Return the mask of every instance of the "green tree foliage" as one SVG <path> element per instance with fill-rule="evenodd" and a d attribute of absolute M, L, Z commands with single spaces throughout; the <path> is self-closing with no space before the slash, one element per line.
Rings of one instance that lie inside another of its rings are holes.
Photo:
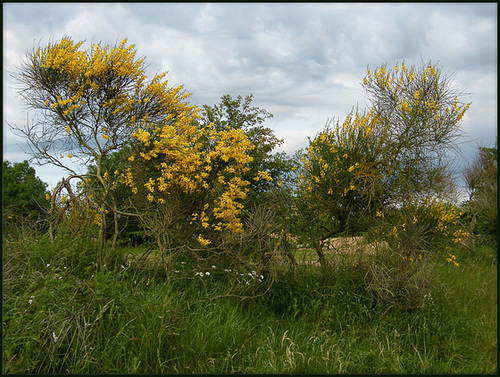
<path fill-rule="evenodd" d="M 119 180 L 115 180 L 108 194 L 108 200 L 116 208 L 117 216 L 112 213 L 105 213 L 106 237 L 114 240 L 114 242 L 130 243 L 134 245 L 141 243 L 147 238 L 147 234 L 141 225 L 137 211 L 141 206 L 139 202 L 139 197 L 135 195 L 130 195 L 130 189 Z M 105 156 L 102 161 L 103 169 L 108 172 L 123 172 L 131 168 L 132 163 L 127 159 L 132 153 L 134 143 L 131 142 L 130 146 L 124 146 L 119 150 Z M 88 193 L 101 187 L 96 177 L 96 166 L 92 164 L 88 166 L 87 176 L 90 177 Z M 142 200 L 146 200 L 145 195 Z"/>
<path fill-rule="evenodd" d="M 45 218 L 49 207 L 49 202 L 46 197 L 47 193 L 47 184 L 37 177 L 34 168 L 29 166 L 28 161 L 19 162 L 11 164 L 8 160 L 3 160 L 3 197 L 4 219 L 10 216 L 20 219 L 35 220 Z"/>
<path fill-rule="evenodd" d="M 134 136 L 139 142 L 128 159 L 132 164 L 121 180 L 131 188 L 133 194 L 137 195 L 143 209 L 141 219 L 155 234 L 160 250 L 169 250 L 171 245 L 190 243 L 194 239 L 198 245 L 207 246 L 227 232 L 239 233 L 243 231 L 240 215 L 244 206 L 242 202 L 247 196 L 249 182 L 243 178 L 249 169 L 248 164 L 252 159 L 248 153 L 254 147 L 241 129 L 227 129 L 217 130 L 213 123 L 201 126 L 195 122 L 197 113 L 177 119 L 175 124 L 162 123 L 145 130 L 140 129 Z M 271 179 L 266 172 L 260 171 L 256 173 L 259 179 Z"/>
<path fill-rule="evenodd" d="M 492 234 L 496 234 L 497 230 L 497 222 L 498 202 L 497 198 L 498 192 L 498 161 L 497 146 L 493 148 L 479 147 L 478 153 L 471 165 L 467 167 L 464 173 L 468 191 L 470 196 L 468 201 L 467 206 L 473 217 L 473 221 L 476 226 L 476 231 L 480 233 Z"/>

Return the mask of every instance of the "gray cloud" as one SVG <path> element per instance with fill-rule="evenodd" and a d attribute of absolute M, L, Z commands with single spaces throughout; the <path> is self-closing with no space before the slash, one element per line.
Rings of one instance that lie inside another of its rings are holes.
<path fill-rule="evenodd" d="M 429 60 L 438 62 L 445 72 L 455 73 L 453 83 L 471 94 L 464 99 L 474 102 L 464 122 L 464 130 L 481 145 L 490 144 L 496 136 L 497 24 L 497 4 L 294 4 L 236 4 L 186 4 L 124 3 L 38 4 L 4 4 L 4 68 L 12 71 L 27 51 L 40 42 L 44 43 L 69 35 L 75 40 L 86 40 L 89 47 L 92 42 L 116 43 L 126 38 L 137 47 L 139 55 L 146 56 L 149 75 L 168 70 L 169 84 L 182 86 L 192 94 L 190 102 L 199 105 L 217 103 L 222 94 L 243 95 L 254 93 L 255 105 L 271 111 L 275 117 L 267 122 L 285 142 L 284 149 L 291 152 L 307 144 L 307 136 L 313 137 L 332 116 L 343 119 L 356 103 L 363 109 L 366 101 L 360 85 L 367 66 L 374 68 L 385 62 L 390 66 L 403 60 L 410 65 Z M 5 121 L 23 123 L 27 118 L 13 89 L 14 81 L 4 74 L 4 158 L 20 159 L 18 143 L 23 142 L 11 136 Z M 475 146 L 465 148 L 469 157 Z"/>

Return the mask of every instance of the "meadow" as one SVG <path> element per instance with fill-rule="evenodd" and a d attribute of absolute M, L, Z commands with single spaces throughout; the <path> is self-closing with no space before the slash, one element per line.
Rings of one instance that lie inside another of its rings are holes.
<path fill-rule="evenodd" d="M 167 257 L 147 252 L 147 246 L 121 246 L 106 265 L 97 264 L 98 247 L 90 238 L 76 240 L 69 234 L 61 234 L 53 243 L 47 235 L 27 228 L 4 234 L 3 373 L 458 373 L 497 373 L 497 256 L 495 240 L 477 241 L 474 247 L 455 246 L 459 267 L 434 254 L 409 263 L 405 277 L 382 249 L 369 255 L 359 253 L 330 255 L 330 264 L 321 267 L 314 263 L 317 259 L 313 250 L 303 249 L 294 252 L 297 262 L 296 279 L 291 268 L 260 274 L 220 258 L 195 262 L 180 252 Z"/>

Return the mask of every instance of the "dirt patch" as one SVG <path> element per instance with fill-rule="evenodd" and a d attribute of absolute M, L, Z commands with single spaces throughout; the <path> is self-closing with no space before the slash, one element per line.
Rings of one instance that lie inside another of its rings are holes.
<path fill-rule="evenodd" d="M 381 250 L 388 247 L 388 245 L 386 241 L 367 243 L 363 242 L 363 237 L 337 237 L 325 240 L 323 250 L 326 255 L 374 255 Z M 308 261 L 303 261 L 304 264 L 319 265 L 318 260 L 310 260 Z M 308 250 L 315 253 L 315 250 L 311 249 L 298 249 L 301 250 Z"/>
<path fill-rule="evenodd" d="M 374 255 L 378 249 L 384 248 L 388 246 L 387 242 L 383 241 L 379 242 L 373 242 L 368 244 L 363 242 L 363 237 L 338 237 L 325 240 L 325 252 L 330 253 L 351 254 L 362 253 L 370 255 Z"/>

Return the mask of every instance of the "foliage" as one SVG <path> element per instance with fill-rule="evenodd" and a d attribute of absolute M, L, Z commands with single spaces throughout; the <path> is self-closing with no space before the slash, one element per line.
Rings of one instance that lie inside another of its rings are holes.
<path fill-rule="evenodd" d="M 384 203 L 384 191 L 380 182 L 382 174 L 379 167 L 380 152 L 377 147 L 377 139 L 373 132 L 376 120 L 370 113 L 361 115 L 357 112 L 349 115 L 342 125 L 336 124 L 334 128 L 327 127 L 311 141 L 306 154 L 301 158 L 302 168 L 299 178 L 299 187 L 301 198 L 307 205 L 306 211 L 312 212 L 321 226 L 327 229 L 338 228 L 338 232 L 344 231 L 350 228 L 356 228 L 370 212 L 380 208 Z"/>
<path fill-rule="evenodd" d="M 140 207 L 138 198 L 134 195 L 130 196 L 130 188 L 126 186 L 120 178 L 113 176 L 113 183 L 108 194 L 108 200 L 116 209 L 118 216 L 108 211 L 105 212 L 106 237 L 113 240 L 116 236 L 116 242 L 121 243 L 130 243 L 136 245 L 144 242 L 148 239 L 147 233 L 143 228 L 135 210 L 136 208 Z M 132 155 L 133 145 L 131 141 L 132 145 L 123 147 L 119 150 L 109 154 L 102 159 L 103 170 L 110 172 L 126 172 L 131 166 L 131 162 L 127 159 Z M 96 177 L 96 165 L 90 164 L 87 169 L 89 178 L 87 190 L 91 196 L 92 192 L 99 189 L 100 184 Z M 96 224 L 101 224 L 102 215 L 94 216 Z"/>
<path fill-rule="evenodd" d="M 46 195 L 48 195 L 46 188 L 48 185 L 38 178 L 34 168 L 29 166 L 28 161 L 19 162 L 11 164 L 8 160 L 3 160 L 3 212 L 4 220 L 14 216 L 19 219 L 28 220 L 40 220 L 46 218 L 49 205 Z"/>
<path fill-rule="evenodd" d="M 211 235 L 227 232 L 243 232 L 242 224 L 239 216 L 243 207 L 242 201 L 247 195 L 249 182 L 242 178 L 249 170 L 248 164 L 253 158 L 247 153 L 254 147 L 241 129 L 231 129 L 217 130 L 212 123 L 201 128 L 195 124 L 196 112 L 190 115 L 181 114 L 174 125 L 167 123 L 153 126 L 146 130 L 140 129 L 132 135 L 139 141 L 137 147 L 129 158 L 133 165 L 121 177 L 122 182 L 129 186 L 134 194 L 147 199 L 142 218 L 155 235 L 161 249 L 166 250 L 168 246 L 179 246 L 193 238 L 198 240 L 198 244 L 206 246 L 211 243 Z M 255 178 L 266 180 L 272 179 L 267 172 L 258 171 Z"/>
<path fill-rule="evenodd" d="M 459 97 L 461 93 L 453 89 L 450 78 L 442 74 L 441 69 L 430 62 L 420 67 L 407 68 L 403 62 L 400 67 L 397 63 L 393 69 L 387 69 L 386 65 L 377 68 L 373 74 L 369 68 L 363 82 L 363 89 L 380 124 L 376 133 L 383 147 L 384 163 L 388 168 L 387 174 L 392 177 L 390 192 L 395 202 L 410 198 L 436 195 L 441 196 L 449 187 L 449 175 L 446 157 L 461 134 L 460 129 L 461 122 L 470 105 L 460 102 Z"/>
<path fill-rule="evenodd" d="M 262 126 L 265 121 L 273 117 L 271 113 L 257 107 L 252 107 L 253 95 L 247 95 L 244 99 L 241 95 L 233 98 L 228 94 L 221 97 L 221 102 L 212 106 L 204 105 L 199 122 L 201 126 L 213 123 L 217 130 L 241 129 L 249 139 L 253 146 L 249 153 L 252 158 L 248 165 L 249 169 L 241 178 L 250 182 L 247 197 L 244 202 L 245 207 L 250 207 L 264 200 L 264 193 L 277 188 L 279 180 L 291 168 L 289 159 L 284 152 L 277 152 L 273 153 L 274 149 L 282 144 L 283 140 L 277 138 L 272 129 Z M 258 171 L 264 171 L 270 176 L 271 180 L 259 178 Z"/>
<path fill-rule="evenodd" d="M 217 143 L 215 133 L 202 137 L 207 129 L 214 129 L 217 133 L 242 130 L 250 140 L 252 145 L 246 152 L 250 157 L 247 163 L 248 171 L 240 171 L 241 180 L 248 182 L 245 199 L 240 199 L 242 206 L 241 210 L 252 207 L 264 199 L 263 194 L 275 186 L 279 176 L 283 174 L 289 164 L 283 154 L 271 154 L 272 150 L 282 142 L 275 137 L 272 130 L 261 125 L 272 114 L 255 107 L 251 107 L 252 95 L 247 96 L 244 101 L 240 95 L 236 100 L 227 95 L 221 98 L 221 103 L 212 107 L 205 105 L 199 118 L 193 117 L 193 122 L 201 132 L 200 137 L 189 139 L 190 146 L 198 142 L 199 153 L 213 154 L 213 146 Z M 102 159 L 106 171 L 130 171 L 137 183 L 133 189 L 137 189 L 137 194 L 130 196 L 126 185 L 130 178 L 122 177 L 121 181 L 114 185 L 109 195 L 124 213 L 131 205 L 144 214 L 150 202 L 146 200 L 155 188 L 150 182 L 149 178 L 158 179 L 161 175 L 153 165 L 165 162 L 162 156 L 156 156 L 148 159 L 136 158 L 144 147 L 138 138 L 133 138 L 130 146 L 123 148 Z M 169 225 L 178 221 L 182 231 L 177 232 L 177 239 L 189 238 L 191 225 L 187 221 L 203 197 L 198 198 L 190 210 L 188 204 L 192 199 L 192 194 L 170 192 L 170 210 L 176 206 L 177 220 L 167 220 L 168 215 L 164 213 L 161 221 L 167 230 L 163 234 L 169 233 L 173 228 Z M 137 217 L 124 216 L 119 219 L 120 229 L 134 238 L 146 236 L 147 230 L 140 230 L 148 227 Z M 226 169 L 232 171 L 228 162 L 220 160 L 211 164 L 211 174 L 204 176 L 210 178 L 216 177 L 216 172 Z M 171 163 L 169 172 L 164 171 L 167 176 L 174 176 L 181 173 L 173 168 Z M 174 203 L 176 195 L 190 216 L 183 214 L 184 209 Z M 180 160 L 187 150 L 179 150 L 177 157 L 178 167 L 181 167 Z M 155 227 L 160 224 L 155 220 L 149 219 L 149 226 Z M 89 174 L 94 176 L 96 168 L 93 164 L 89 169 Z M 91 184 L 96 187 L 95 178 Z M 159 201 L 167 200 L 166 196 Z M 166 187 L 162 184 L 161 189 Z M 146 137 L 144 133 L 141 137 Z M 190 173 L 186 173 L 186 178 Z"/>
<path fill-rule="evenodd" d="M 497 230 L 497 193 L 497 181 L 498 163 L 497 148 L 491 148 L 479 147 L 478 153 L 471 165 L 467 167 L 464 173 L 465 178 L 470 197 L 466 205 L 473 218 L 471 220 L 474 222 L 472 231 L 476 231 L 479 233 L 495 235 Z"/>
<path fill-rule="evenodd" d="M 49 234 L 53 240 L 60 236 L 64 237 L 65 233 L 70 232 L 73 237 L 85 237 L 91 234 L 97 238 L 101 227 L 102 217 L 99 206 L 92 193 L 88 191 L 90 178 L 82 182 L 79 177 L 72 176 L 67 179 L 62 179 L 56 186 L 50 196 L 50 208 L 49 212 L 50 218 Z M 73 178 L 79 179 L 75 187 L 73 187 L 71 180 Z"/>
<path fill-rule="evenodd" d="M 460 103 L 447 78 L 441 76 L 440 70 L 430 63 L 420 68 L 407 69 L 404 63 L 388 70 L 384 64 L 372 74 L 369 68 L 363 82 L 363 87 L 371 103 L 370 111 L 362 113 L 352 111 L 341 126 L 339 122 L 333 127 L 328 126 L 311 141 L 307 153 L 303 156 L 301 168 L 299 196 L 311 212 L 315 227 L 313 235 L 317 238 L 316 247 L 319 258 L 323 260 L 321 242 L 335 234 L 347 231 L 365 230 L 367 222 L 374 218 L 377 211 L 396 207 L 408 201 L 419 200 L 433 196 L 446 197 L 452 183 L 445 156 L 459 135 L 460 123 L 469 105 Z"/>
<path fill-rule="evenodd" d="M 108 201 L 108 195 L 119 178 L 117 173 L 103 169 L 103 160 L 108 154 L 129 144 L 132 134 L 141 128 L 145 129 L 159 122 L 166 122 L 175 126 L 178 117 L 191 112 L 193 108 L 183 103 L 186 97 L 180 86 L 169 88 L 164 73 L 157 75 L 149 82 L 146 77 L 144 59 L 137 59 L 134 47 L 125 40 L 115 47 L 93 44 L 90 50 L 82 51 L 83 42 L 75 42 L 65 37 L 61 41 L 38 48 L 29 54 L 16 76 L 21 85 L 20 94 L 30 108 L 41 111 L 42 119 L 22 128 L 13 127 L 28 139 L 34 157 L 41 163 L 49 163 L 64 169 L 74 176 L 79 176 L 67 162 L 66 158 L 96 165 L 95 178 L 99 185 L 89 193 L 99 205 L 101 220 L 100 240 L 104 244 L 105 214 L 107 210 L 118 216 L 116 204 Z M 86 181 L 86 177 L 80 177 L 81 181 Z"/>
<path fill-rule="evenodd" d="M 463 246 L 467 244 L 471 236 L 463 222 L 463 213 L 457 210 L 453 205 L 432 198 L 428 198 L 420 203 L 410 202 L 405 204 L 402 208 L 385 213 L 381 211 L 377 212 L 378 224 L 372 230 L 379 240 L 385 240 L 401 259 L 411 261 L 420 259 L 428 253 L 441 254 L 452 264 L 459 266 L 455 255 L 449 253 L 453 245 Z"/>

